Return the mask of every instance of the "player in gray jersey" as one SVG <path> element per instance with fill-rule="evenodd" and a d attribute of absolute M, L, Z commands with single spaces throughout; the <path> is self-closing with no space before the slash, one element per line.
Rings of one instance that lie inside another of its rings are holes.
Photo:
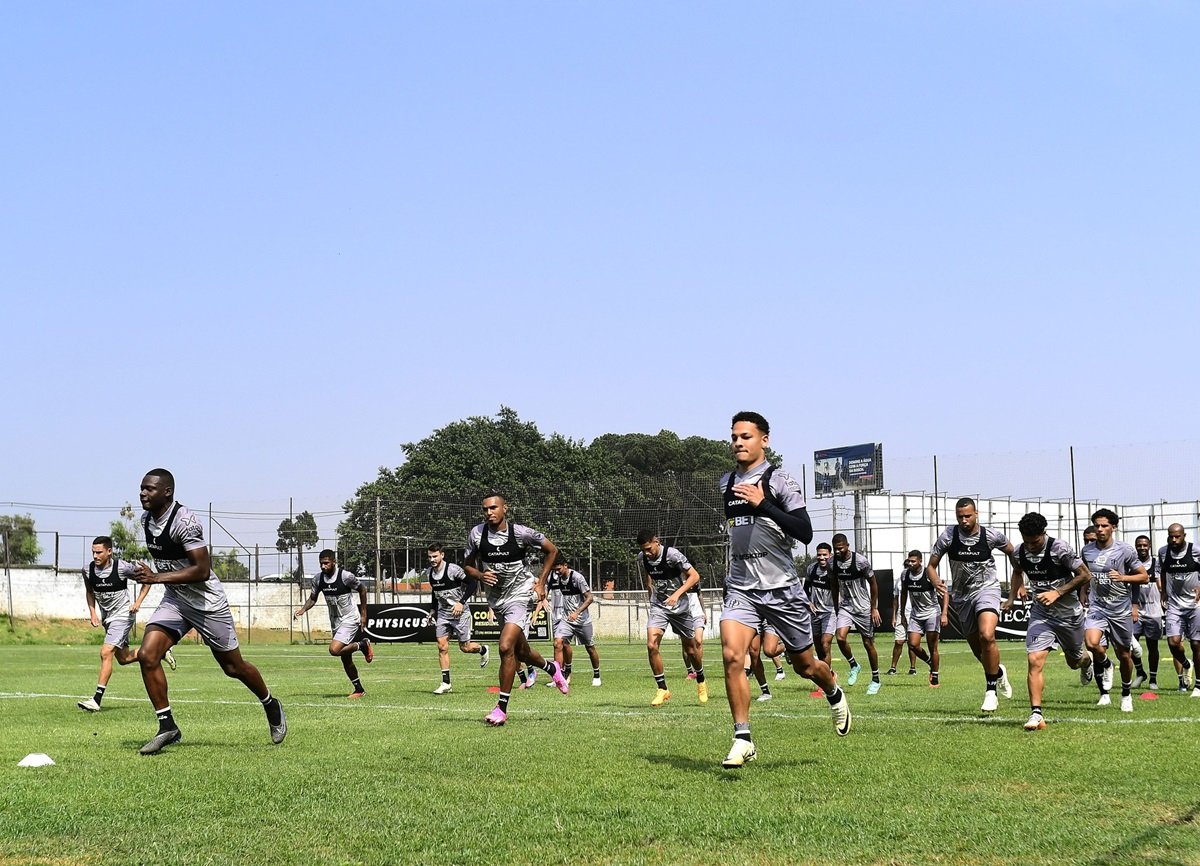
<path fill-rule="evenodd" d="M 1149 578 L 1133 546 L 1115 539 L 1114 534 L 1120 519 L 1114 511 L 1104 508 L 1095 512 L 1091 518 L 1097 534 L 1096 541 L 1085 545 L 1081 553 L 1082 561 L 1091 574 L 1089 600 L 1084 622 L 1086 645 L 1092 655 L 1095 678 L 1100 691 L 1098 706 L 1111 705 L 1110 691 L 1113 680 L 1113 666 L 1107 655 L 1107 645 L 1111 644 L 1119 660 L 1122 679 L 1121 712 L 1133 712 L 1132 695 L 1133 663 L 1130 647 L 1132 640 L 1132 602 L 1134 585 L 1147 583 Z"/>
<path fill-rule="evenodd" d="M 893 629 L 894 642 L 889 669 L 884 674 L 889 675 L 896 675 L 898 671 L 898 664 L 903 652 L 907 647 L 909 663 L 908 675 L 913 676 L 917 674 L 916 663 L 916 656 L 908 642 L 908 634 L 906 625 L 911 611 L 911 607 L 902 603 L 901 598 L 903 589 L 902 584 L 902 571 L 894 575 L 893 583 L 892 600 L 889 627 Z"/>
<path fill-rule="evenodd" d="M 1161 576 L 1156 558 L 1151 555 L 1151 542 L 1148 536 L 1140 535 L 1135 539 L 1134 546 L 1141 564 L 1146 570 L 1150 580 L 1147 584 L 1135 587 L 1135 604 L 1138 614 L 1133 626 L 1133 657 L 1137 674 L 1132 686 L 1135 690 L 1147 676 L 1139 650 L 1139 639 L 1144 637 L 1146 641 L 1146 660 L 1149 665 L 1148 688 L 1155 691 L 1159 688 L 1157 676 L 1160 659 L 1159 642 L 1164 632 Z"/>
<path fill-rule="evenodd" d="M 814 681 L 822 690 L 830 706 L 836 733 L 841 737 L 849 732 L 852 720 L 847 700 L 828 665 L 814 656 L 810 606 L 794 564 L 793 538 L 807 545 L 814 534 L 798 482 L 766 461 L 770 429 L 765 417 L 755 412 L 740 412 L 732 418 L 731 445 L 737 469 L 722 478 L 721 485 L 730 546 L 730 564 L 720 625 L 727 696 L 734 724 L 734 741 L 722 767 L 739 768 L 756 757 L 749 721 L 750 689 L 742 668 L 753 639 L 764 625 L 771 625 L 783 643 L 796 673 Z"/>
<path fill-rule="evenodd" d="M 545 659 L 529 645 L 526 633 L 534 606 L 545 599 L 547 579 L 558 553 L 557 547 L 541 533 L 528 527 L 507 521 L 508 505 L 503 495 L 493 494 L 483 500 L 484 522 L 471 528 L 465 550 L 464 569 L 468 576 L 481 582 L 486 588 L 488 603 L 502 628 L 498 646 L 501 657 L 499 680 L 500 691 L 498 705 L 485 718 L 486 724 L 496 727 L 506 724 L 508 706 L 518 663 L 527 663 L 548 673 L 561 693 L 568 694 L 569 686 L 557 663 Z M 540 574 L 536 578 L 525 564 L 525 553 L 539 549 L 544 557 Z"/>
<path fill-rule="evenodd" d="M 592 687 L 602 686 L 599 652 L 595 645 L 593 625 L 589 609 L 594 597 L 587 579 L 560 557 L 554 566 L 547 582 L 549 596 L 547 600 L 540 602 L 534 613 L 550 605 L 555 659 L 569 684 L 573 668 L 573 655 L 572 642 L 583 644 L 592 664 Z"/>
<path fill-rule="evenodd" d="M 807 566 L 804 582 L 804 589 L 809 598 L 813 633 L 816 644 L 818 657 L 827 663 L 831 663 L 830 655 L 833 639 L 837 629 L 837 582 L 829 568 L 829 560 L 832 555 L 832 548 L 827 542 L 821 542 L 816 546 L 815 561 Z"/>
<path fill-rule="evenodd" d="M 105 635 L 100 651 L 100 670 L 94 697 L 76 702 L 79 708 L 89 712 L 99 712 L 112 672 L 114 659 L 122 666 L 138 661 L 138 650 L 129 649 L 129 636 L 138 610 L 149 593 L 150 586 L 143 586 L 134 601 L 130 605 L 127 581 L 136 574 L 136 566 L 113 556 L 113 541 L 108 535 L 95 538 L 92 544 L 93 561 L 82 569 L 87 604 L 92 628 L 104 627 Z M 164 659 L 174 669 L 174 657 L 170 656 Z"/>
<path fill-rule="evenodd" d="M 334 550 L 326 549 L 319 553 L 320 570 L 312 580 L 311 593 L 302 606 L 294 612 L 294 619 L 298 619 L 315 605 L 319 595 L 324 594 L 330 619 L 332 636 L 328 649 L 330 655 L 341 659 L 345 672 L 353 687 L 349 698 L 357 699 L 366 695 L 352 656 L 361 650 L 368 664 L 373 661 L 374 653 L 372 646 L 362 629 L 367 620 L 367 591 L 354 573 L 337 567 Z M 356 594 L 358 601 L 357 608 L 354 603 Z"/>
<path fill-rule="evenodd" d="M 702 648 L 696 638 L 692 588 L 699 584 L 700 576 L 683 551 L 662 544 L 654 530 L 644 529 L 638 533 L 637 542 L 641 550 L 638 561 L 648 595 L 647 646 L 648 660 L 656 686 L 655 696 L 649 705 L 660 708 L 672 695 L 667 684 L 661 652 L 661 642 L 668 626 L 680 637 L 684 655 L 689 661 L 695 673 L 699 703 L 707 703 L 708 695 Z"/>
<path fill-rule="evenodd" d="M 872 565 L 866 557 L 851 550 L 846 535 L 839 533 L 832 537 L 834 555 L 829 564 L 838 584 L 839 602 L 836 637 L 841 650 L 852 663 L 847 683 L 854 686 L 861 668 L 854 660 L 847 638 L 852 627 L 856 628 L 867 654 L 872 678 L 867 690 L 868 695 L 876 695 L 881 685 L 877 651 L 874 639 L 874 629 L 882 623 L 878 607 L 878 587 Z"/>
<path fill-rule="evenodd" d="M 899 609 L 901 617 L 900 627 L 904 628 L 910 652 L 910 659 L 919 658 L 929 666 L 929 686 L 937 689 L 940 685 L 940 633 L 942 624 L 947 620 L 948 597 L 944 590 L 940 591 L 932 584 L 924 567 L 922 552 L 914 549 L 908 553 L 905 569 L 901 571 L 898 581 L 900 587 L 893 610 Z M 928 651 L 921 647 L 922 634 L 926 640 Z"/>
<path fill-rule="evenodd" d="M 182 738 L 169 703 L 167 679 L 161 665 L 166 652 L 194 627 L 226 675 L 242 682 L 260 701 L 266 714 L 272 743 L 281 744 L 288 730 L 281 702 L 272 696 L 257 668 L 241 657 L 230 606 L 219 581 L 212 572 L 209 551 L 204 541 L 201 521 L 189 510 L 174 500 L 174 478 L 169 471 L 157 467 L 145 475 L 140 485 L 140 502 L 145 510 L 142 516 L 146 544 L 154 563 L 154 569 L 141 561 L 133 578 L 145 585 L 163 584 L 164 597 L 148 621 L 139 654 L 143 680 L 159 724 L 159 733 L 141 748 L 141 754 L 153 754 Z"/>
<path fill-rule="evenodd" d="M 435 542 L 427 547 L 428 568 L 425 576 L 430 585 L 432 598 L 430 612 L 425 625 L 435 622 L 435 634 L 439 655 L 441 682 L 432 694 L 439 695 L 452 692 L 449 645 L 451 634 L 456 640 L 462 653 L 480 655 L 480 667 L 485 667 L 490 659 L 487 645 L 472 641 L 472 616 L 469 606 L 469 600 L 476 590 L 477 582 L 469 578 L 461 567 L 445 560 L 444 546 Z"/>
<path fill-rule="evenodd" d="M 1005 668 L 1001 663 L 995 635 L 1001 605 L 999 580 L 992 551 L 1000 549 L 1015 566 L 1013 547 L 1003 533 L 979 525 L 976 505 L 973 499 L 964 496 L 956 502 L 956 524 L 945 529 L 934 543 L 926 570 L 932 584 L 944 592 L 945 586 L 938 573 L 938 567 L 944 555 L 948 558 L 951 572 L 950 603 L 958 628 L 966 637 L 974 655 L 980 662 L 985 674 L 985 693 L 981 711 L 989 714 L 998 708 L 997 690 L 1008 699 L 1013 693 Z"/>
<path fill-rule="evenodd" d="M 1062 648 L 1069 668 L 1081 671 L 1085 682 L 1090 676 L 1092 661 L 1084 645 L 1084 615 L 1076 591 L 1091 580 L 1091 574 L 1081 559 L 1065 541 L 1046 536 L 1046 519 L 1036 511 L 1023 516 L 1017 525 L 1023 540 L 1016 553 L 1017 565 L 1012 574 L 1009 596 L 1003 607 L 1011 610 L 1015 600 L 1029 600 L 1031 595 L 1026 643 L 1031 714 L 1024 726 L 1025 730 L 1045 729 L 1042 707 L 1044 688 L 1044 666 L 1050 652 L 1056 644 Z"/>
<path fill-rule="evenodd" d="M 1194 675 L 1200 668 L 1200 552 L 1187 540 L 1182 525 L 1176 523 L 1168 527 L 1168 544 L 1160 549 L 1158 555 L 1160 573 L 1163 581 L 1166 606 L 1166 632 L 1169 648 L 1179 671 L 1179 691 L 1185 692 L 1192 687 L 1191 697 L 1200 699 L 1200 684 Z M 1187 659 L 1183 646 L 1185 640 L 1189 642 L 1192 650 L 1192 662 Z"/>

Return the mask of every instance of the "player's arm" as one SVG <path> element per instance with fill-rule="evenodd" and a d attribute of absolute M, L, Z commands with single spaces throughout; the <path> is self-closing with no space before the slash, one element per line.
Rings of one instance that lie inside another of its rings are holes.
<path fill-rule="evenodd" d="M 314 606 L 319 594 L 319 590 L 314 586 L 309 596 L 302 605 L 294 613 L 293 618 L 297 619 Z M 360 586 L 360 591 L 365 592 Z"/>
<path fill-rule="evenodd" d="M 926 569 L 926 573 L 930 581 L 940 592 L 945 593 L 946 589 L 937 570 L 941 560 L 941 553 L 931 553 Z"/>
<path fill-rule="evenodd" d="M 592 603 L 594 598 L 594 595 L 590 588 L 589 588 L 584 597 L 584 601 L 574 612 L 575 619 L 578 619 Z"/>
<path fill-rule="evenodd" d="M 1073 593 L 1083 594 L 1092 578 L 1091 571 L 1081 562 L 1074 572 L 1070 581 L 1058 589 L 1050 589 L 1037 595 L 1038 601 L 1046 605 L 1052 604 L 1061 598 Z"/>
<path fill-rule="evenodd" d="M 546 599 L 546 585 L 550 571 L 553 569 L 558 553 L 558 548 L 549 538 L 543 537 L 541 547 L 544 557 L 541 572 L 535 582 L 534 589 L 536 596 L 541 600 Z"/>
<path fill-rule="evenodd" d="M 1025 587 L 1024 574 L 1019 564 L 1019 558 L 1017 564 L 1013 569 L 1010 579 L 1010 588 L 1008 596 L 1003 602 L 1001 608 L 1006 611 L 1012 608 L 1016 600 L 1023 600 L 1028 597 L 1028 593 Z M 1049 556 L 1049 550 L 1045 553 Z"/>
<path fill-rule="evenodd" d="M 639 561 L 646 590 L 648 594 L 648 601 L 653 603 L 654 593 L 653 583 L 648 570 L 644 561 L 639 556 Z"/>
<path fill-rule="evenodd" d="M 699 583 L 700 577 L 695 568 L 691 566 L 685 574 L 685 579 L 679 588 L 666 599 L 664 603 L 669 607 L 675 607 L 679 602 L 691 588 Z"/>
<path fill-rule="evenodd" d="M 142 584 L 138 594 L 130 607 L 130 611 L 131 615 L 137 613 L 145 599 L 149 594 L 151 587 L 147 584 Z"/>
<path fill-rule="evenodd" d="M 907 608 L 909 593 L 906 581 L 902 581 L 899 603 L 899 611 L 902 624 L 906 624 L 906 619 L 904 612 Z M 895 626 L 896 613 L 894 608 L 893 615 L 893 629 Z"/>
<path fill-rule="evenodd" d="M 358 588 L 360 615 L 360 626 L 365 627 L 367 623 L 367 591 L 364 585 L 359 584 Z"/>
<path fill-rule="evenodd" d="M 142 584 L 176 584 L 199 583 L 206 581 L 212 573 L 210 555 L 206 545 L 185 551 L 190 564 L 179 570 L 167 572 L 153 572 L 146 562 L 138 562 L 133 579 Z"/>
<path fill-rule="evenodd" d="M 1149 576 L 1144 566 L 1138 563 L 1135 569 L 1128 574 L 1124 574 L 1114 571 L 1110 573 L 1110 577 L 1114 582 L 1125 583 L 1133 585 L 1143 585 L 1149 583 Z"/>
<path fill-rule="evenodd" d="M 878 584 L 873 569 L 868 571 L 868 579 L 871 592 L 871 618 L 874 625 L 881 626 L 881 616 L 878 607 Z"/>
<path fill-rule="evenodd" d="M 94 592 L 90 585 L 85 584 L 86 598 L 87 605 L 89 610 L 91 626 L 98 627 L 101 623 L 96 607 L 96 601 Z"/>
<path fill-rule="evenodd" d="M 743 498 L 761 514 L 772 520 L 788 535 L 804 544 L 810 544 L 814 535 L 811 520 L 804 506 L 788 511 L 775 504 L 774 500 L 766 495 L 760 481 L 753 484 L 739 484 L 734 486 L 734 492 Z"/>

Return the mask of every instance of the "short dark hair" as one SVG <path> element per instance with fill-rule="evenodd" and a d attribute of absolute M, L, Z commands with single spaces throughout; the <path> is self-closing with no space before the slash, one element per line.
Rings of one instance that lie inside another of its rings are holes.
<path fill-rule="evenodd" d="M 1022 517 L 1018 522 L 1018 529 L 1021 535 L 1025 537 L 1036 537 L 1044 534 L 1047 526 L 1047 522 L 1044 516 L 1037 512 L 1029 512 Z"/>
<path fill-rule="evenodd" d="M 334 550 L 327 548 L 320 551 L 318 555 L 318 560 L 327 559 L 333 560 L 337 558 Z"/>
<path fill-rule="evenodd" d="M 434 542 L 427 546 L 427 552 L 444 552 L 444 546 L 438 542 Z"/>
<path fill-rule="evenodd" d="M 649 529 L 643 529 L 637 533 L 637 544 L 640 546 L 653 540 L 657 537 L 657 533 L 653 530 Z"/>
<path fill-rule="evenodd" d="M 1138 535 L 1135 539 L 1135 543 L 1141 540 L 1145 540 L 1149 544 L 1151 543 L 1151 539 L 1146 535 Z"/>
<path fill-rule="evenodd" d="M 908 552 L 908 557 L 915 557 L 919 559 L 923 559 L 923 553 L 919 550 L 913 549 Z"/>
<path fill-rule="evenodd" d="M 107 536 L 97 536 L 92 543 L 94 545 L 101 545 L 110 550 L 113 548 L 113 541 L 111 537 Z"/>
<path fill-rule="evenodd" d="M 961 508 L 970 507 L 977 509 L 976 501 L 970 497 L 963 497 L 958 499 L 955 505 L 955 509 L 956 511 Z"/>
<path fill-rule="evenodd" d="M 848 538 L 844 533 L 838 533 L 833 536 L 831 540 L 833 544 L 837 544 L 839 542 L 844 542 L 848 543 Z"/>
<path fill-rule="evenodd" d="M 170 471 L 160 467 L 152 469 L 145 473 L 145 476 L 156 476 L 164 480 L 169 487 L 173 490 L 175 485 L 175 480 L 173 475 Z"/>
<path fill-rule="evenodd" d="M 832 552 L 831 544 L 825 542 L 821 542 L 815 548 L 819 551 L 823 549 L 827 551 Z"/>
<path fill-rule="evenodd" d="M 1096 532 L 1096 527 L 1093 523 L 1093 525 L 1089 525 L 1082 530 L 1083 535 L 1087 535 L 1088 533 L 1095 534 Z"/>
<path fill-rule="evenodd" d="M 571 568 L 568 562 L 562 555 L 557 555 L 553 567 L 556 568 L 560 566 Z"/>
<path fill-rule="evenodd" d="M 1103 517 L 1114 527 L 1118 526 L 1120 518 L 1113 510 L 1106 508 L 1100 508 L 1090 516 L 1094 526 L 1097 519 Z"/>
<path fill-rule="evenodd" d="M 503 503 L 507 504 L 507 497 L 502 493 L 494 490 L 484 494 L 482 501 L 492 498 L 499 498 Z"/>
<path fill-rule="evenodd" d="M 766 419 L 760 414 L 756 412 L 746 411 L 740 411 L 733 416 L 731 423 L 731 427 L 741 422 L 746 422 L 753 423 L 765 435 L 769 435 L 770 431 L 770 426 Z"/>

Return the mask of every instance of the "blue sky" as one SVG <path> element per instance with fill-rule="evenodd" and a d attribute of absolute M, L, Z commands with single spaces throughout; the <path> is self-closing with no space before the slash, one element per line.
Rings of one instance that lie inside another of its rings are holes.
<path fill-rule="evenodd" d="M 7 389 L 0 501 L 107 506 L 134 500 L 141 473 L 160 463 L 176 471 L 180 501 L 234 511 L 333 510 L 410 442 L 451 421 L 511 406 L 544 429 L 588 440 L 605 432 L 658 431 L 724 437 L 732 411 L 754 407 L 773 421 L 773 445 L 798 464 L 818 448 L 881 440 L 895 467 L 925 467 L 931 454 L 1052 453 L 1105 446 L 1188 454 L 1160 470 L 1193 479 L 1196 279 L 1200 263 L 1197 24 L 1195 3 L 613 3 L 23 4 L 0 9 L 0 84 L 6 97 L 0 199 Z M 41 528 L 88 534 L 103 528 L 107 515 L 2 507 L 34 513 Z M 1130 488 L 1132 470 L 1090 475 L 1097 497 L 1158 498 Z M 238 535 L 270 544 L 275 524 L 261 520 Z M 1006 467 L 996 467 L 996 494 L 1029 494 L 1004 488 Z M 897 490 L 932 486 L 903 477 Z"/>

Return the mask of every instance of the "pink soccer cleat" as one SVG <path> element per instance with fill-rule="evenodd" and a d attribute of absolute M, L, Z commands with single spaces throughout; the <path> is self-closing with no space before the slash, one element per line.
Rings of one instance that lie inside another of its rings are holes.
<path fill-rule="evenodd" d="M 553 666 L 552 681 L 559 691 L 565 695 L 569 690 L 569 681 L 562 675 L 561 668 L 557 662 L 552 662 Z"/>
<path fill-rule="evenodd" d="M 489 726 L 496 727 L 502 726 L 505 724 L 507 717 L 506 713 L 498 706 L 486 716 L 484 720 Z"/>

